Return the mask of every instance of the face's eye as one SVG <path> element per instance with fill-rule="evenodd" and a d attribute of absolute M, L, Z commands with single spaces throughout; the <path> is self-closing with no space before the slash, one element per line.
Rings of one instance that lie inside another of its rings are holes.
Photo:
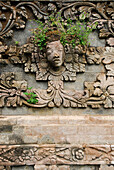
<path fill-rule="evenodd" d="M 47 55 L 50 55 L 52 52 L 53 51 L 47 51 Z"/>

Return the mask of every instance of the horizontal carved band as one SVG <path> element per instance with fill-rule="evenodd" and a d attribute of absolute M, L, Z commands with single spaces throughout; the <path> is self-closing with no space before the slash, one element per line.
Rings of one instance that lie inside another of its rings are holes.
<path fill-rule="evenodd" d="M 35 145 L 11 145 L 7 146 L 3 145 L 5 146 L 0 146 L 0 165 L 28 165 L 41 164 L 46 165 L 44 164 L 51 165 L 57 165 L 61 164 L 72 165 L 78 165 L 78 164 L 82 165 L 85 164 L 83 165 L 89 164 L 87 165 L 96 164 L 114 164 L 114 146 L 112 145 L 94 145 L 84 146 L 62 145 L 45 145 L 41 146 Z"/>

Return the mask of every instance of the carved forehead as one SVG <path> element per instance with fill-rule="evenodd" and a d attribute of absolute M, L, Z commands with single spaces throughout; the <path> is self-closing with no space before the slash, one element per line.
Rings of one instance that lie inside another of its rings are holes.
<path fill-rule="evenodd" d="M 54 47 L 55 48 L 62 48 L 63 50 L 63 46 L 60 41 L 59 39 L 58 41 L 56 41 L 48 43 L 46 47 L 47 47 L 47 49 Z"/>

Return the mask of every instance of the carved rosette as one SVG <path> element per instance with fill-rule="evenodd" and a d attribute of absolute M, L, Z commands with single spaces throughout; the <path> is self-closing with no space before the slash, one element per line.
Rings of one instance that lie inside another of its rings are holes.
<path fill-rule="evenodd" d="M 78 148 L 73 148 L 72 150 L 73 160 L 75 161 L 79 160 L 83 160 L 84 156 L 84 151 L 82 149 Z"/>

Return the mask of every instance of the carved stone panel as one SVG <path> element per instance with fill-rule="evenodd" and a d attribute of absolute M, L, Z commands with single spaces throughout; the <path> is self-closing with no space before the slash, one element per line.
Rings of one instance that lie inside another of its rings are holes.
<path fill-rule="evenodd" d="M 89 19 L 91 24 L 97 21 L 98 23 L 97 27 L 99 31 L 99 38 L 107 38 L 106 42 L 109 46 L 113 46 L 113 34 L 114 36 L 113 27 L 113 3 L 110 2 L 109 6 L 107 8 L 107 2 L 103 3 L 97 3 L 83 2 L 67 3 L 63 4 L 58 2 L 54 3 L 47 2 L 43 7 L 43 2 L 25 2 L 17 3 L 15 7 L 10 3 L 1 2 L 1 30 L 0 59 L 0 63 L 5 64 L 16 64 L 18 63 L 24 65 L 25 72 L 36 72 L 36 80 L 48 80 L 48 86 L 47 90 L 35 89 L 27 90 L 27 82 L 23 81 L 24 82 L 14 81 L 14 73 L 6 74 L 1 74 L 0 89 L 1 94 L 0 101 L 0 106 L 11 106 L 15 107 L 24 104 L 33 107 L 59 107 L 62 105 L 65 107 L 85 107 L 90 106 L 93 108 L 98 108 L 102 106 L 105 108 L 113 108 L 114 106 L 113 100 L 114 90 L 113 85 L 114 87 L 113 55 L 114 51 L 113 47 L 99 48 L 91 47 L 83 50 L 82 46 L 78 45 L 73 49 L 68 45 L 64 48 L 60 41 L 60 40 L 53 41 L 46 46 L 46 51 L 42 53 L 34 42 L 34 37 L 30 38 L 27 44 L 18 47 L 10 45 L 11 46 L 4 45 L 4 38 L 7 38 L 12 35 L 14 27 L 17 29 L 24 29 L 28 18 L 28 7 L 32 12 L 36 18 L 41 19 L 47 20 L 52 13 L 57 17 L 56 14 L 58 11 L 65 22 L 68 17 L 69 16 L 73 21 L 79 18 L 81 20 L 83 16 L 88 19 Z M 81 92 L 75 91 L 77 90 L 69 91 L 64 89 L 64 81 L 76 81 L 76 74 L 81 72 L 85 72 L 85 68 L 86 64 L 103 64 L 106 70 L 106 73 L 102 73 L 98 75 L 95 82 L 84 82 L 84 90 Z M 34 94 L 37 102 L 33 103 L 27 102 L 30 100 L 30 96 L 24 94 Z M 10 19 L 8 20 L 6 13 L 8 10 L 10 13 Z M 104 26 L 107 25 L 107 28 Z"/>

